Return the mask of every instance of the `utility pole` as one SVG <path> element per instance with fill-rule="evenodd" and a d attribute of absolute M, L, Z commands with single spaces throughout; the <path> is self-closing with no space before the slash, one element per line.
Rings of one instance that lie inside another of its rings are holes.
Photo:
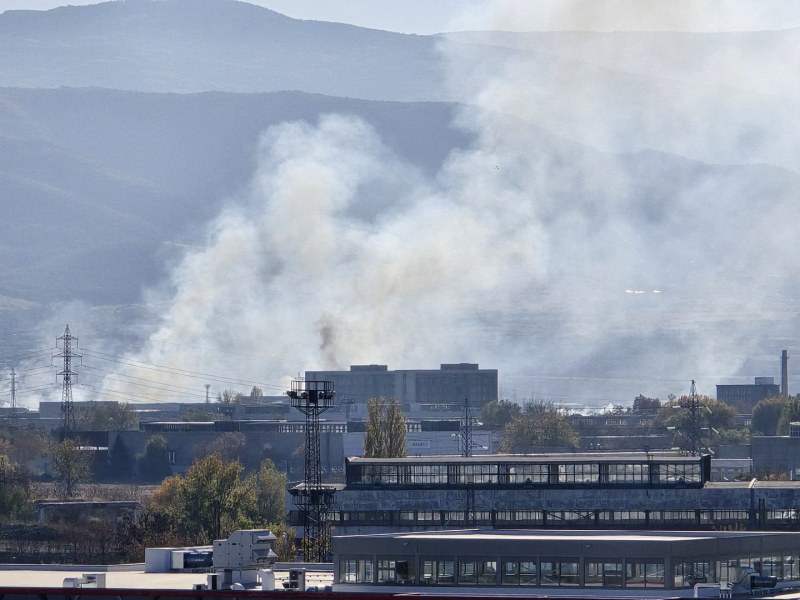
<path fill-rule="evenodd" d="M 72 369 L 72 358 L 82 358 L 82 355 L 73 352 L 73 341 L 77 348 L 78 338 L 71 335 L 68 324 L 62 337 L 57 338 L 57 348 L 60 341 L 61 343 L 61 352 L 53 355 L 53 358 L 63 358 L 63 370 L 56 374 L 62 378 L 61 423 L 62 434 L 65 434 L 75 429 L 75 420 L 73 403 L 72 388 L 73 377 L 77 381 L 77 374 Z"/>
<path fill-rule="evenodd" d="M 16 374 L 14 368 L 12 368 L 11 375 L 11 414 L 12 420 L 16 425 L 17 418 L 16 395 Z"/>
<path fill-rule="evenodd" d="M 205 384 L 205 403 L 208 404 L 210 403 L 209 391 L 210 389 L 210 384 Z"/>
<path fill-rule="evenodd" d="M 328 514 L 333 501 L 335 486 L 322 484 L 322 477 L 320 445 L 320 414 L 333 406 L 334 386 L 333 381 L 316 381 L 294 380 L 287 394 L 291 400 L 291 406 L 301 411 L 305 416 L 305 463 L 304 486 L 298 486 L 291 490 L 295 504 L 303 514 L 304 529 L 303 542 L 304 560 L 308 562 L 326 562 L 330 560 L 331 542 L 331 532 Z"/>
<path fill-rule="evenodd" d="M 782 352 L 781 361 L 781 388 L 780 393 L 784 398 L 788 398 L 789 394 L 788 387 L 788 352 L 785 348 Z"/>
<path fill-rule="evenodd" d="M 16 411 L 16 376 L 14 368 L 12 368 L 11 377 L 11 400 L 12 416 Z"/>

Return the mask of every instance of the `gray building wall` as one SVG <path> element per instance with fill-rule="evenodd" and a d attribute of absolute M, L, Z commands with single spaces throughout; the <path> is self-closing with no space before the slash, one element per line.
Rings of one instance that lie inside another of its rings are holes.
<path fill-rule="evenodd" d="M 751 412 L 753 407 L 761 400 L 767 397 L 780 395 L 780 386 L 773 383 L 773 378 L 769 377 L 757 377 L 754 384 L 734 385 L 716 385 L 717 396 L 717 400 L 725 403 L 736 408 L 742 412 Z"/>
<path fill-rule="evenodd" d="M 800 480 L 800 437 L 780 436 L 752 436 L 752 455 L 754 473 L 762 475 L 775 475 L 784 476 L 791 480 Z"/>
<path fill-rule="evenodd" d="M 305 433 L 254 432 L 250 431 L 245 434 L 245 443 L 242 447 L 239 458 L 246 469 L 255 469 L 264 459 L 268 458 L 273 461 L 278 469 L 287 471 L 290 480 L 303 478 L 304 458 L 302 451 L 305 440 Z M 167 440 L 168 451 L 174 452 L 173 474 L 182 474 L 186 472 L 196 457 L 202 454 L 202 450 L 227 433 L 211 431 L 125 431 L 113 433 L 109 444 L 113 446 L 117 436 L 121 437 L 129 451 L 134 455 L 143 453 L 148 440 L 154 436 L 162 436 Z M 320 436 L 321 461 L 324 480 L 340 478 L 344 465 L 343 438 L 342 433 L 332 433 L 322 432 Z"/>
<path fill-rule="evenodd" d="M 305 380 L 328 380 L 334 382 L 337 404 L 348 402 L 363 404 L 373 397 L 393 398 L 405 406 L 424 404 L 444 404 L 462 405 L 466 397 L 477 411 L 485 403 L 498 398 L 498 373 L 496 369 L 480 369 L 478 364 L 471 363 L 441 364 L 440 370 L 389 370 L 387 365 L 352 365 L 349 371 L 306 371 Z"/>

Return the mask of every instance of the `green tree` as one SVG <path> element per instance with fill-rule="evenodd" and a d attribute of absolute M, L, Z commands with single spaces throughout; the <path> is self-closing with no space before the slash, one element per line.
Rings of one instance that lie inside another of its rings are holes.
<path fill-rule="evenodd" d="M 259 521 L 256 477 L 242 478 L 243 468 L 237 461 L 225 461 L 214 454 L 195 461 L 184 477 L 179 475 L 167 477 L 149 499 L 146 505 L 146 514 L 163 537 L 178 539 L 181 544 L 205 544 L 227 536 L 232 530 L 252 527 Z M 133 538 L 142 538 L 143 534 L 134 525 L 129 531 Z"/>
<path fill-rule="evenodd" d="M 121 435 L 117 436 L 109 451 L 108 469 L 113 480 L 118 481 L 128 481 L 132 480 L 135 472 L 135 460 L 133 455 L 124 442 Z"/>
<path fill-rule="evenodd" d="M 781 396 L 770 396 L 759 401 L 754 407 L 752 413 L 751 427 L 754 433 L 769 436 L 777 435 L 778 425 L 785 408 L 788 402 L 787 399 Z"/>
<path fill-rule="evenodd" d="M 398 403 L 395 399 L 388 401 L 384 398 L 378 397 L 368 400 L 367 405 L 368 414 L 366 427 L 365 446 L 365 456 L 372 458 L 393 458 L 404 457 L 406 452 L 405 444 L 406 432 L 406 419 Z"/>
<path fill-rule="evenodd" d="M 658 418 L 660 424 L 675 432 L 675 443 L 684 450 L 690 450 L 692 431 L 697 431 L 699 449 L 709 448 L 723 439 L 727 436 L 726 431 L 734 427 L 736 415 L 735 409 L 727 404 L 716 400 L 706 395 L 697 395 L 698 409 L 693 419 L 691 412 L 687 407 L 690 400 L 689 396 L 683 396 L 678 399 L 670 400 L 661 407 Z"/>
<path fill-rule="evenodd" d="M 173 475 L 164 479 L 156 490 L 146 502 L 146 508 L 151 514 L 164 516 L 170 524 L 170 529 L 184 534 L 188 531 L 182 526 L 188 517 L 186 510 L 184 498 L 185 491 L 184 486 L 184 478 L 179 475 Z M 186 542 L 193 543 L 194 539 Z"/>
<path fill-rule="evenodd" d="M 296 531 L 292 528 L 288 526 L 282 521 L 270 523 L 266 526 L 276 537 L 274 551 L 277 556 L 277 560 L 283 562 L 290 562 L 294 560 L 298 552 L 296 541 Z"/>
<path fill-rule="evenodd" d="M 246 445 L 247 439 L 243 433 L 239 432 L 225 432 L 209 443 L 198 450 L 197 455 L 201 457 L 215 454 L 227 461 L 239 461 L 242 449 Z"/>
<path fill-rule="evenodd" d="M 163 436 L 155 435 L 148 439 L 145 446 L 144 453 L 137 456 L 137 469 L 140 481 L 148 482 L 160 482 L 166 477 L 171 474 L 167 441 Z"/>
<path fill-rule="evenodd" d="M 484 404 L 481 410 L 480 419 L 483 429 L 501 430 L 516 416 L 521 413 L 522 408 L 518 403 L 505 399 L 500 400 L 493 400 Z"/>
<path fill-rule="evenodd" d="M 658 412 L 661 407 L 661 401 L 657 398 L 650 398 L 640 394 L 634 400 L 631 409 L 631 413 L 642 414 L 654 414 Z"/>
<path fill-rule="evenodd" d="M 216 455 L 210 455 L 197 461 L 190 467 L 184 479 L 181 497 L 186 516 L 197 529 L 197 533 L 208 542 L 227 536 L 229 532 L 235 529 L 252 527 L 257 513 L 257 500 L 254 478 L 242 479 L 243 467 L 237 462 L 225 461 Z"/>
<path fill-rule="evenodd" d="M 95 430 L 110 431 L 120 431 L 134 429 L 138 429 L 138 415 L 125 403 L 109 403 L 100 403 L 95 406 L 90 419 L 90 427 Z"/>
<path fill-rule="evenodd" d="M 789 435 L 790 423 L 800 421 L 800 398 L 796 396 L 788 398 L 780 417 L 777 427 L 777 435 Z"/>
<path fill-rule="evenodd" d="M 245 398 L 243 394 L 234 391 L 230 389 L 226 389 L 219 393 L 218 392 L 216 399 L 219 404 L 226 405 L 233 405 L 242 404 Z"/>
<path fill-rule="evenodd" d="M 256 494 L 257 514 L 262 523 L 279 523 L 284 521 L 286 514 L 285 494 L 287 486 L 287 478 L 286 474 L 278 470 L 270 459 L 265 459 L 261 464 L 259 470 L 253 475 Z"/>
<path fill-rule="evenodd" d="M 6 451 L 6 445 L 3 440 L 0 444 L 0 480 L 2 484 L 0 488 L 0 519 L 14 523 L 18 521 L 31 519 L 33 515 L 33 507 L 34 493 L 27 470 L 14 463 Z"/>
<path fill-rule="evenodd" d="M 526 402 L 520 414 L 514 417 L 505 427 L 500 443 L 500 447 L 503 452 L 516 453 L 528 453 L 539 450 L 545 447 L 567 447 L 572 448 L 578 444 L 579 439 L 566 417 L 559 409 L 549 402 Z"/>
<path fill-rule="evenodd" d="M 149 547 L 175 547 L 191 545 L 195 542 L 187 538 L 183 532 L 179 531 L 176 520 L 170 515 L 153 507 L 151 498 L 145 505 L 138 515 L 126 518 L 120 526 L 118 534 L 119 543 L 123 553 L 124 561 L 133 563 L 143 562 L 145 557 L 145 549 Z"/>
<path fill-rule="evenodd" d="M 52 462 L 52 466 L 58 486 L 59 497 L 63 500 L 76 496 L 78 491 L 78 486 L 83 482 L 88 481 L 91 476 L 91 468 L 92 454 L 82 448 L 80 441 L 72 438 L 66 438 L 61 442 L 51 447 L 50 457 Z"/>

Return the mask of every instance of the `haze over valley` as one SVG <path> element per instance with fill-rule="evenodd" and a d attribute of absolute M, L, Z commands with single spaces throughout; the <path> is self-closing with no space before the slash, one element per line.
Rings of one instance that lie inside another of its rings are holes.
<path fill-rule="evenodd" d="M 27 403 L 60 398 L 60 388 L 39 383 L 51 346 L 66 324 L 94 356 L 114 356 L 113 365 L 85 373 L 75 397 L 149 401 L 182 399 L 167 384 L 202 391 L 205 373 L 221 376 L 214 389 L 254 383 L 275 394 L 301 371 L 380 362 L 394 368 L 437 368 L 441 362 L 475 362 L 501 371 L 501 395 L 597 407 L 630 402 L 635 395 L 683 394 L 694 378 L 701 393 L 714 394 L 714 385 L 778 374 L 780 350 L 798 350 L 800 143 L 797 112 L 800 29 L 736 32 L 570 32 L 571 13 L 561 15 L 565 31 L 513 33 L 497 13 L 484 30 L 423 37 L 289 17 L 234 0 L 132 0 L 50 10 L 0 12 L 0 248 L 0 358 L 5 369 L 16 368 Z M 150 382 L 146 391 L 125 388 L 124 379 Z M 8 376 L 0 381 L 0 402 L 7 401 Z M 686 17 L 696 24 L 707 16 L 699 10 Z"/>

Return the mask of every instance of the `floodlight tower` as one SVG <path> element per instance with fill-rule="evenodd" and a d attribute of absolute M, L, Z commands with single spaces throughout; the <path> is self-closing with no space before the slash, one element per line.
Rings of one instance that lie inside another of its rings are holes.
<path fill-rule="evenodd" d="M 334 386 L 333 381 L 316 381 L 294 380 L 287 394 L 291 400 L 291 405 L 299 410 L 306 416 L 305 425 L 305 462 L 304 485 L 292 489 L 295 504 L 303 514 L 304 527 L 303 546 L 304 560 L 308 562 L 325 562 L 329 560 L 331 536 L 328 514 L 333 501 L 335 486 L 322 486 L 320 447 L 320 414 L 333 406 Z"/>
<path fill-rule="evenodd" d="M 72 392 L 72 386 L 73 378 L 77 379 L 77 374 L 71 368 L 73 358 L 81 358 L 82 355 L 74 353 L 73 348 L 73 341 L 77 347 L 78 338 L 70 334 L 69 326 L 67 325 L 65 329 L 64 335 L 57 338 L 57 348 L 61 341 L 61 352 L 53 355 L 53 358 L 63 358 L 63 370 L 56 374 L 62 378 L 61 424 L 62 432 L 64 434 L 75 429 L 75 421 Z"/>

